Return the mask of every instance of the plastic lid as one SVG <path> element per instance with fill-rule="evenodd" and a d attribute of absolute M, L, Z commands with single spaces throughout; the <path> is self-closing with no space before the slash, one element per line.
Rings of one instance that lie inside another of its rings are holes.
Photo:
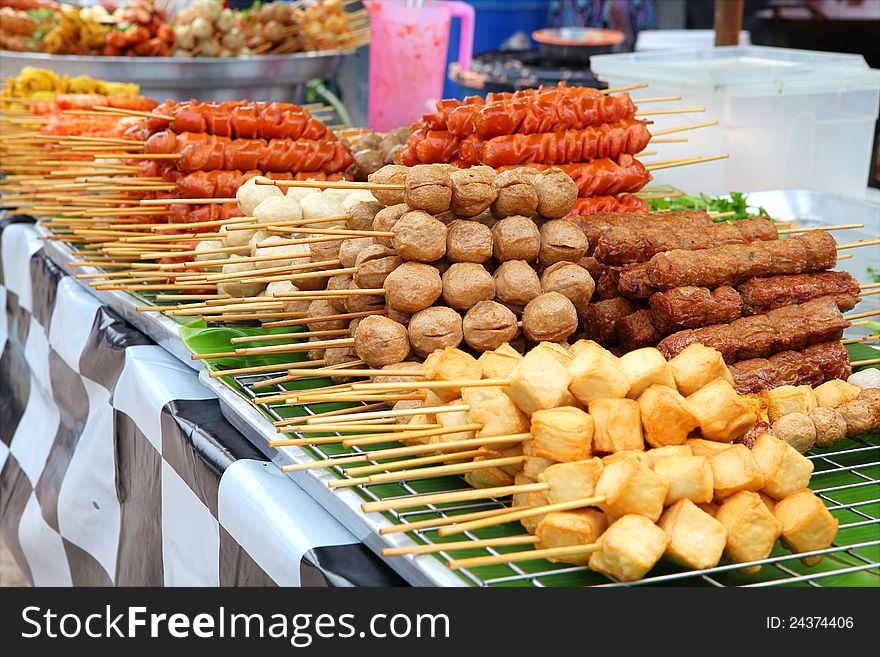
<path fill-rule="evenodd" d="M 833 53 L 755 46 L 730 46 L 700 50 L 687 49 L 619 54 L 597 55 L 590 58 L 591 68 L 599 77 L 634 78 L 649 83 L 661 83 L 681 88 L 700 89 L 722 94 L 759 96 L 777 94 L 832 93 L 848 90 L 880 90 L 880 70 L 870 69 L 861 55 Z"/>

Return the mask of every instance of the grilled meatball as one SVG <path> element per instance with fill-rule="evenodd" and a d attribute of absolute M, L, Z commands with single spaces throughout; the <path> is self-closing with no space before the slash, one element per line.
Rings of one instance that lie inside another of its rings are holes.
<path fill-rule="evenodd" d="M 478 351 L 490 351 L 496 349 L 506 342 L 511 342 L 517 335 L 519 331 L 516 315 L 508 308 L 494 301 L 481 301 L 472 307 L 466 314 L 463 321 L 463 330 L 464 338 L 468 345 Z"/>
<path fill-rule="evenodd" d="M 405 203 L 399 204 L 387 207 L 379 211 L 374 217 L 371 228 L 375 231 L 381 231 L 386 232 L 391 231 L 394 226 L 401 217 L 410 211 L 409 207 Z M 389 247 L 391 246 L 391 237 L 381 237 L 376 239 L 379 243 Z"/>
<path fill-rule="evenodd" d="M 344 240 L 340 243 L 340 247 L 338 257 L 341 263 L 342 267 L 348 268 L 356 266 L 356 261 L 361 252 L 370 246 L 378 242 L 372 237 L 363 237 L 361 238 L 352 238 Z"/>
<path fill-rule="evenodd" d="M 458 215 L 462 217 L 473 217 L 479 215 L 490 207 L 497 197 L 497 191 L 494 184 L 496 173 L 491 167 L 481 166 L 477 166 L 467 169 L 462 169 L 451 173 L 452 191 L 451 208 Z"/>
<path fill-rule="evenodd" d="M 814 425 L 816 434 L 816 446 L 823 448 L 832 446 L 837 443 L 843 440 L 847 437 L 847 423 L 845 418 L 833 408 L 827 408 L 819 407 L 810 412 L 808 416 Z"/>
<path fill-rule="evenodd" d="M 354 334 L 355 350 L 359 358 L 372 367 L 380 367 L 401 361 L 409 355 L 410 345 L 406 327 L 382 315 L 372 315 L 365 318 L 358 324 Z"/>
<path fill-rule="evenodd" d="M 446 252 L 447 228 L 442 222 L 421 211 L 406 212 L 391 229 L 393 233 L 392 244 L 399 255 L 404 259 L 422 262 L 431 262 L 442 258 Z"/>
<path fill-rule="evenodd" d="M 493 256 L 493 239 L 491 230 L 486 226 L 475 221 L 457 220 L 448 225 L 446 256 L 451 262 L 461 262 L 484 263 Z"/>
<path fill-rule="evenodd" d="M 588 271 L 576 264 L 569 262 L 558 262 L 546 268 L 541 276 L 541 284 L 543 292 L 559 292 L 568 298 L 580 312 L 585 310 L 595 290 L 595 284 Z"/>
<path fill-rule="evenodd" d="M 358 201 L 351 206 L 348 211 L 347 227 L 353 230 L 371 230 L 375 216 L 384 207 L 377 201 Z"/>
<path fill-rule="evenodd" d="M 368 176 L 368 181 L 372 183 L 401 185 L 405 184 L 408 168 L 401 165 L 391 164 L 383 167 Z M 404 189 L 396 190 L 376 189 L 371 191 L 376 199 L 386 207 L 398 204 L 404 203 Z"/>
<path fill-rule="evenodd" d="M 348 319 L 343 319 L 316 321 L 310 321 L 314 318 L 336 315 L 338 313 L 328 300 L 313 300 L 310 304 L 307 313 L 307 325 L 310 331 L 329 330 L 335 330 L 347 328 L 348 323 Z"/>
<path fill-rule="evenodd" d="M 572 178 L 561 169 L 557 168 L 549 168 L 532 178 L 538 197 L 537 213 L 549 219 L 559 219 L 569 214 L 574 206 L 578 196 L 578 187 Z"/>
<path fill-rule="evenodd" d="M 346 363 L 357 361 L 358 357 L 353 347 L 331 347 L 324 350 L 323 357 L 325 361 L 325 367 L 337 366 Z M 351 379 L 351 376 L 332 376 L 333 381 L 343 382 Z"/>
<path fill-rule="evenodd" d="M 500 264 L 494 274 L 496 290 L 496 300 L 512 308 L 522 308 L 530 301 L 541 294 L 541 285 L 537 274 L 527 262 L 520 260 L 510 260 Z"/>
<path fill-rule="evenodd" d="M 534 183 L 534 178 L 540 173 L 536 170 L 525 166 L 500 173 L 495 177 L 494 183 L 497 191 L 497 196 L 492 206 L 492 211 L 495 216 L 500 218 L 517 215 L 532 216 L 536 213 L 538 205 L 538 195 Z"/>
<path fill-rule="evenodd" d="M 539 230 L 532 219 L 525 216 L 509 216 L 497 222 L 491 229 L 493 240 L 493 253 L 497 261 L 520 260 L 531 262 L 537 258 L 541 248 L 541 238 Z"/>
<path fill-rule="evenodd" d="M 349 274 L 339 274 L 328 279 L 326 290 L 347 290 L 353 282 L 353 277 Z M 345 313 L 345 296 L 339 296 L 329 300 L 330 304 L 337 313 Z"/>
<path fill-rule="evenodd" d="M 565 340 L 577 330 L 578 324 L 577 310 L 568 298 L 557 292 L 549 292 L 540 295 L 529 302 L 523 312 L 523 330 L 527 338 L 534 342 L 561 342 Z"/>
<path fill-rule="evenodd" d="M 350 313 L 370 311 L 380 311 L 385 305 L 385 298 L 381 295 L 351 295 L 345 297 L 344 303 L 346 312 Z M 348 289 L 353 290 L 359 289 L 359 286 L 352 282 Z"/>
<path fill-rule="evenodd" d="M 583 257 L 587 250 L 588 246 L 587 238 L 579 228 L 570 222 L 562 220 L 552 220 L 543 224 L 540 229 L 540 241 L 539 262 L 543 267 L 547 267 L 558 262 L 569 262 L 576 263 Z"/>
<path fill-rule="evenodd" d="M 443 288 L 438 270 L 431 265 L 417 262 L 404 262 L 386 277 L 384 282 L 386 301 L 389 308 L 396 311 L 406 313 L 414 313 L 429 307 L 439 298 Z"/>
<path fill-rule="evenodd" d="M 474 263 L 455 263 L 442 275 L 442 292 L 444 301 L 450 306 L 458 310 L 467 310 L 479 302 L 492 299 L 496 294 L 495 282 L 491 274 L 481 265 Z"/>
<path fill-rule="evenodd" d="M 420 356 L 426 356 L 437 349 L 442 349 L 446 347 L 457 347 L 461 342 L 463 337 L 462 320 L 459 314 L 450 308 L 444 307 L 429 307 L 413 314 L 408 327 L 410 343 L 414 352 Z"/>
<path fill-rule="evenodd" d="M 378 244 L 367 247 L 356 258 L 355 264 L 357 271 L 353 276 L 353 280 L 358 287 L 363 289 L 374 288 L 382 288 L 386 277 L 404 261 L 393 250 Z"/>
<path fill-rule="evenodd" d="M 408 170 L 405 182 L 404 200 L 413 210 L 423 210 L 431 214 L 438 214 L 449 210 L 452 197 L 452 183 L 449 171 L 442 167 L 428 164 L 414 166 Z"/>

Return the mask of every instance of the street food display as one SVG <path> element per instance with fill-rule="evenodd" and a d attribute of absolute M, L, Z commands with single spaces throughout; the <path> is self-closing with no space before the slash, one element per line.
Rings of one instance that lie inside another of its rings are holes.
<path fill-rule="evenodd" d="M 289 54 L 304 51 L 343 50 L 357 47 L 369 42 L 369 28 L 365 10 L 348 12 L 344 0 L 316 0 L 304 3 L 271 2 L 252 10 L 241 11 L 225 8 L 222 0 L 198 0 L 172 16 L 167 9 L 168 4 L 154 0 L 131 0 L 111 12 L 101 5 L 85 7 L 47 0 L 4 0 L 0 5 L 0 48 L 12 51 L 73 55 L 145 57 L 228 57 Z"/>
<path fill-rule="evenodd" d="M 652 138 L 630 95 L 560 87 L 441 103 L 410 131 L 336 133 L 301 105 L 264 102 L 159 102 L 95 81 L 62 79 L 31 71 L 10 82 L 3 97 L 4 204 L 39 217 L 49 239 L 76 245 L 75 262 L 89 287 L 139 294 L 141 311 L 249 332 L 228 331 L 226 351 L 196 353 L 211 375 L 252 391 L 255 405 L 311 409 L 307 416 L 273 416 L 280 437 L 269 446 L 358 448 L 290 466 L 286 470 L 332 469 L 331 489 L 461 476 L 467 487 L 367 500 L 364 514 L 511 496 L 510 506 L 422 520 L 441 538 L 459 536 L 463 549 L 519 546 L 484 556 L 446 559 L 451 567 L 476 572 L 493 565 L 547 559 L 629 582 L 647 577 L 661 559 L 697 572 L 728 564 L 756 574 L 779 542 L 812 569 L 832 549 L 841 522 L 812 488 L 813 450 L 843 445 L 880 429 L 880 397 L 874 359 L 851 358 L 848 345 L 877 338 L 844 338 L 844 331 L 877 312 L 850 312 L 877 288 L 839 269 L 845 250 L 877 245 L 879 238 L 839 244 L 833 234 L 853 224 L 801 229 L 762 216 L 740 219 L 700 210 L 648 211 L 644 190 L 653 168 L 701 163 L 698 157 L 647 165 L 635 159 Z M 271 3 L 250 19 L 292 28 L 296 9 Z M 451 552 L 448 542 L 388 548 L 386 557 Z M 200 3 L 189 14 L 192 30 L 200 18 L 223 24 Z M 473 537 L 472 530 L 503 527 L 506 534 Z"/>

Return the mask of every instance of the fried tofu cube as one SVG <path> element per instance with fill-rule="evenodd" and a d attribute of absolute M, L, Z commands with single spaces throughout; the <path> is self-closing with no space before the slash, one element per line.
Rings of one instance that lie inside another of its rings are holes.
<path fill-rule="evenodd" d="M 441 425 L 444 429 L 473 424 L 467 411 L 436 413 L 437 423 Z M 467 430 L 465 431 L 435 436 L 436 440 L 430 441 L 440 443 L 462 440 L 472 440 L 475 436 L 475 430 Z M 461 404 L 461 400 L 453 400 L 450 405 L 456 405 Z"/>
<path fill-rule="evenodd" d="M 771 424 L 783 416 L 793 413 L 809 414 L 814 408 L 812 389 L 808 385 L 800 386 L 785 385 L 767 391 L 768 399 L 768 413 Z"/>
<path fill-rule="evenodd" d="M 734 445 L 727 443 L 721 443 L 714 441 L 696 438 L 686 440 L 686 445 L 691 448 L 692 455 L 697 456 L 704 456 L 709 458 L 730 448 Z"/>
<path fill-rule="evenodd" d="M 501 387 L 495 386 L 468 386 L 461 389 L 461 398 L 464 403 L 472 407 L 476 406 L 483 402 L 500 397 L 507 397 L 504 391 Z"/>
<path fill-rule="evenodd" d="M 535 533 L 539 540 L 536 549 L 541 549 L 594 544 L 607 527 L 607 521 L 604 515 L 599 510 L 589 508 L 569 511 L 547 513 L 538 525 Z M 577 565 L 585 565 L 589 562 L 590 553 L 585 553 L 581 555 L 572 555 L 557 560 Z"/>
<path fill-rule="evenodd" d="M 608 516 L 610 521 L 628 514 L 637 514 L 647 516 L 653 523 L 658 520 L 662 512 L 668 488 L 668 484 L 654 471 L 632 459 L 622 459 L 610 463 L 606 463 L 596 485 L 595 495 L 605 495 L 605 501 L 598 505 Z"/>
<path fill-rule="evenodd" d="M 548 467 L 557 463 L 558 462 L 540 457 L 528 456 L 523 465 L 523 473 L 527 476 L 533 479 L 537 479 L 538 475 Z"/>
<path fill-rule="evenodd" d="M 589 403 L 588 408 L 594 423 L 593 442 L 592 448 L 594 453 L 611 453 L 624 450 L 639 449 L 644 450 L 644 444 L 638 402 L 628 399 L 598 399 Z"/>
<path fill-rule="evenodd" d="M 807 487 L 814 468 L 813 462 L 802 455 L 785 441 L 769 433 L 764 433 L 759 436 L 752 448 L 751 453 L 764 477 L 763 492 L 776 500 L 782 500 L 796 491 Z"/>
<path fill-rule="evenodd" d="M 645 440 L 653 447 L 660 447 L 666 445 L 683 445 L 691 431 L 699 427 L 699 420 L 691 408 L 689 402 L 673 387 L 654 384 L 645 389 L 638 399 L 640 414 Z"/>
<path fill-rule="evenodd" d="M 592 570 L 606 574 L 620 581 L 633 581 L 641 578 L 650 571 L 664 553 L 668 542 L 666 533 L 647 518 L 640 515 L 625 515 L 614 522 L 598 539 L 599 550 L 593 553 L 589 560 L 589 566 Z"/>
<path fill-rule="evenodd" d="M 666 533 L 668 540 L 665 556 L 671 560 L 686 567 L 699 570 L 714 567 L 719 563 L 726 544 L 727 533 L 723 525 L 688 499 L 681 499 L 664 512 L 658 524 Z"/>
<path fill-rule="evenodd" d="M 781 531 L 781 524 L 769 510 L 757 493 L 746 491 L 741 491 L 725 499 L 715 514 L 715 518 L 723 525 L 727 532 L 727 542 L 725 548 L 725 555 L 731 562 L 740 563 L 761 560 L 769 555 Z M 761 566 L 751 566 L 741 570 L 747 574 L 759 571 Z"/>
<path fill-rule="evenodd" d="M 598 344 L 591 340 L 581 339 L 570 345 L 567 351 L 572 358 L 572 359 L 577 356 L 583 351 L 590 348 L 594 345 L 599 346 Z"/>
<path fill-rule="evenodd" d="M 714 502 L 710 502 L 708 503 L 701 503 L 697 505 L 701 510 L 710 515 L 714 517 L 721 506 Z"/>
<path fill-rule="evenodd" d="M 775 512 L 776 501 L 765 493 L 759 490 L 758 494 L 765 505 L 771 513 Z"/>
<path fill-rule="evenodd" d="M 693 456 L 692 449 L 688 444 L 682 445 L 670 445 L 647 450 L 645 453 L 649 466 L 653 469 L 655 465 L 660 459 L 676 456 Z"/>
<path fill-rule="evenodd" d="M 839 522 L 833 517 L 821 500 L 808 489 L 802 489 L 790 495 L 775 505 L 775 516 L 781 524 L 781 535 L 783 544 L 795 553 L 821 550 L 829 547 L 837 534 Z M 802 558 L 802 563 L 807 566 L 816 565 L 822 558 L 822 554 Z"/>
<path fill-rule="evenodd" d="M 531 350 L 546 350 L 551 355 L 555 357 L 559 363 L 565 367 L 573 360 L 573 357 L 565 347 L 553 342 L 541 342 Z"/>
<path fill-rule="evenodd" d="M 558 461 L 579 461 L 590 457 L 593 434 L 593 419 L 584 411 L 575 407 L 563 407 L 535 411 L 531 417 L 531 429 L 532 439 L 529 450 L 532 455 Z"/>
<path fill-rule="evenodd" d="M 757 393 L 753 393 L 744 395 L 740 395 L 740 398 L 751 406 L 757 417 L 759 422 L 764 422 L 769 423 L 769 399 L 767 390 L 762 390 Z"/>
<path fill-rule="evenodd" d="M 687 397 L 691 407 L 700 422 L 700 429 L 704 438 L 721 442 L 731 442 L 743 435 L 757 420 L 755 412 L 751 406 L 740 398 L 731 384 L 724 379 L 719 378 L 704 386 L 696 392 Z"/>
<path fill-rule="evenodd" d="M 556 408 L 568 390 L 570 376 L 566 368 L 546 349 L 532 349 L 511 373 L 507 393 L 521 411 L 529 415 L 538 410 Z"/>
<path fill-rule="evenodd" d="M 653 470 L 669 485 L 664 504 L 668 506 L 686 498 L 695 503 L 707 503 L 712 501 L 714 497 L 714 481 L 712 469 L 707 458 L 700 456 L 672 456 L 658 460 Z"/>
<path fill-rule="evenodd" d="M 506 379 L 523 358 L 521 354 L 511 347 L 508 343 L 504 343 L 494 351 L 487 351 L 480 355 L 478 362 L 482 368 L 484 377 L 492 379 L 498 378 L 502 379 Z"/>
<path fill-rule="evenodd" d="M 514 507 L 527 505 L 529 492 L 515 492 L 512 496 L 512 500 L 511 505 Z M 514 475 L 514 484 L 519 486 L 522 485 L 537 483 L 535 479 L 528 476 L 525 473 L 521 472 Z"/>
<path fill-rule="evenodd" d="M 507 447 L 501 448 L 496 447 L 494 450 L 487 450 L 484 458 L 491 459 L 504 458 L 508 457 L 523 456 L 522 446 L 520 442 Z M 522 470 L 522 465 L 525 459 L 525 456 L 522 461 L 506 465 L 498 466 L 503 470 L 512 476 L 519 474 Z"/>
<path fill-rule="evenodd" d="M 668 362 L 669 366 L 678 389 L 681 394 L 687 397 L 718 378 L 722 379 L 733 385 L 733 378 L 720 352 L 698 343 L 689 346 Z"/>
<path fill-rule="evenodd" d="M 469 415 L 472 422 L 483 425 L 476 433 L 476 438 L 482 438 L 524 433 L 529 432 L 529 420 L 516 406 L 507 395 L 486 400 L 470 408 Z"/>
<path fill-rule="evenodd" d="M 420 415 L 410 416 L 408 424 L 416 425 L 435 424 L 434 417 L 436 416 L 431 416 L 430 422 L 427 415 L 423 414 L 418 414 Z M 423 437 L 411 438 L 403 438 L 399 440 L 405 445 L 424 444 L 429 444 L 431 441 L 431 436 L 421 436 Z"/>
<path fill-rule="evenodd" d="M 650 460 L 646 452 L 642 450 L 623 450 L 602 457 L 602 462 L 606 464 L 622 460 L 631 460 L 646 467 L 652 467 Z"/>
<path fill-rule="evenodd" d="M 494 467 L 490 467 L 472 471 L 465 473 L 464 478 L 466 482 L 475 488 L 485 488 L 510 485 L 514 483 L 514 476 L 500 468 Z M 486 460 L 486 457 L 476 457 L 472 460 L 475 462 Z"/>
<path fill-rule="evenodd" d="M 569 364 L 567 368 L 571 378 L 569 390 L 581 403 L 586 404 L 597 399 L 624 398 L 631 385 L 620 367 L 618 358 L 594 342 L 590 341 L 585 341 L 580 352 Z"/>
<path fill-rule="evenodd" d="M 626 396 L 631 399 L 637 399 L 648 386 L 655 385 L 666 386 L 674 389 L 676 385 L 669 364 L 658 349 L 650 347 L 633 350 L 623 355 L 619 360 L 619 366 L 630 383 L 629 389 Z"/>
<path fill-rule="evenodd" d="M 547 491 L 534 491 L 527 494 L 526 499 L 526 506 L 533 508 L 541 507 L 545 506 L 549 503 L 546 494 Z M 528 533 L 534 534 L 538 525 L 546 514 L 538 514 L 536 515 L 528 516 L 520 520 L 521 525 L 525 528 Z"/>
<path fill-rule="evenodd" d="M 750 450 L 742 444 L 737 444 L 728 449 L 708 459 L 711 467 L 715 491 L 714 495 L 716 500 L 720 502 L 739 491 L 760 491 L 764 484 L 764 477 Z"/>
<path fill-rule="evenodd" d="M 545 469 L 538 477 L 539 482 L 549 484 L 550 488 L 545 492 L 548 503 L 553 504 L 572 501 L 593 496 L 596 491 L 596 486 L 604 467 L 600 458 L 595 458 L 579 461 L 555 464 Z"/>
<path fill-rule="evenodd" d="M 425 379 L 433 381 L 445 381 L 478 380 L 484 377 L 482 368 L 478 361 L 471 355 L 459 349 L 452 347 L 447 347 L 442 350 L 437 350 L 431 353 L 425 361 L 424 366 Z M 461 388 L 437 388 L 432 391 L 446 402 L 456 399 L 461 397 Z"/>
<path fill-rule="evenodd" d="M 857 397 L 861 391 L 860 387 L 842 380 L 836 379 L 824 383 L 812 389 L 817 407 L 834 408 Z"/>

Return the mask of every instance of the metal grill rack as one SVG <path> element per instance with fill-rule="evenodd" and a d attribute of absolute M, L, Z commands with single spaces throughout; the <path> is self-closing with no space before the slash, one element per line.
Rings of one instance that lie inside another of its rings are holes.
<path fill-rule="evenodd" d="M 642 580 L 625 584 L 613 581 L 582 566 L 552 563 L 540 560 L 456 571 L 465 583 L 475 586 L 524 586 L 583 585 L 618 586 L 675 585 L 741 586 L 836 585 L 845 575 L 860 574 L 866 578 L 862 585 L 880 585 L 880 435 L 849 439 L 832 450 L 820 450 L 808 455 L 816 467 L 810 485 L 841 523 L 835 543 L 829 549 L 803 554 L 792 554 L 778 544 L 769 558 L 745 564 L 724 565 L 701 571 L 688 570 L 663 562 Z M 269 374 L 232 376 L 236 388 L 274 421 L 330 410 L 321 404 L 260 403 L 260 399 L 291 391 L 293 387 L 286 384 L 274 384 L 257 388 L 253 386 L 277 375 Z M 370 484 L 350 487 L 366 501 L 385 500 L 431 492 L 465 490 L 471 488 L 459 477 L 440 477 L 392 484 Z M 508 503 L 495 498 L 445 505 L 427 505 L 420 508 L 387 512 L 383 515 L 394 525 L 506 507 Z M 438 559 L 443 562 L 464 556 L 476 556 L 522 550 L 522 546 L 510 548 L 485 548 L 423 555 L 415 559 Z M 343 448 L 337 444 L 303 446 L 314 458 L 325 459 L 364 453 L 359 447 Z M 508 525 L 457 535 L 448 540 L 456 541 L 523 533 L 520 527 Z M 443 543 L 434 528 L 423 528 L 406 533 L 417 543 Z M 320 387 L 327 379 L 301 379 L 296 382 L 296 389 Z M 807 568 L 800 565 L 801 557 L 823 555 L 819 565 Z M 761 565 L 760 574 L 742 575 L 741 568 Z M 340 466 L 329 468 L 335 477 L 347 477 Z M 287 369 L 279 366 L 279 374 Z M 363 463 L 378 464 L 373 460 Z"/>

